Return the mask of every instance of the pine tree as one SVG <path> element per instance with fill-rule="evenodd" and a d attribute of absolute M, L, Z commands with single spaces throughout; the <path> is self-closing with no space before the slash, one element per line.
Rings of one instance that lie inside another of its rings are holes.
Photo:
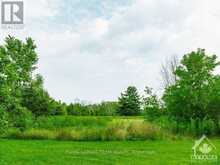
<path fill-rule="evenodd" d="M 139 115 L 141 110 L 140 107 L 141 102 L 140 101 L 140 97 L 138 93 L 137 88 L 133 86 L 129 86 L 125 92 L 123 93 L 121 93 L 121 97 L 119 97 L 119 104 L 118 113 L 121 115 L 130 116 Z"/>

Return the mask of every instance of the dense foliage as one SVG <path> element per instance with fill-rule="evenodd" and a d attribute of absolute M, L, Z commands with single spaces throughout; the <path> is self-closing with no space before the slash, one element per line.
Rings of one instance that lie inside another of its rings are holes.
<path fill-rule="evenodd" d="M 1 105 L 5 107 L 7 111 L 11 110 L 21 103 L 21 90 L 23 86 L 28 86 L 30 83 L 32 78 L 32 74 L 34 70 L 36 67 L 37 59 L 37 55 L 35 51 L 36 47 L 32 39 L 30 38 L 27 39 L 26 42 L 23 42 L 10 36 L 8 37 L 7 37 L 5 41 L 5 45 L 1 46 L 0 47 L 0 101 Z"/>
<path fill-rule="evenodd" d="M 51 110 L 52 100 L 49 95 L 43 88 L 43 78 L 39 75 L 37 75 L 35 79 L 32 80 L 28 86 L 24 86 L 22 89 L 22 106 L 23 106 L 29 109 L 35 116 L 48 115 L 50 114 Z"/>
<path fill-rule="evenodd" d="M 163 99 L 168 112 L 169 116 L 179 124 L 182 123 L 189 123 L 193 120 L 195 123 L 195 127 L 199 129 L 200 122 L 202 125 L 202 121 L 211 119 L 215 124 L 217 130 L 219 130 L 220 98 L 219 92 L 220 92 L 219 76 L 213 74 L 214 69 L 220 64 L 217 60 L 217 55 L 207 56 L 204 49 L 199 49 L 195 52 L 191 52 L 190 54 L 186 54 L 181 61 L 181 63 L 177 68 L 174 74 L 177 76 L 177 80 L 175 84 L 167 88 L 164 94 Z"/>
<path fill-rule="evenodd" d="M 123 93 L 121 93 L 121 96 L 119 98 L 119 105 L 118 112 L 120 115 L 131 116 L 140 115 L 141 111 L 141 104 L 140 97 L 136 88 L 137 87 L 131 86 L 127 88 L 127 90 Z"/>
<path fill-rule="evenodd" d="M 13 38 L 15 37 L 8 36 L 5 41 L 4 45 L 0 46 L 0 106 L 1 111 L 4 110 L 4 114 L 2 111 L 2 115 L 8 117 L 7 122 L 10 122 L 10 125 L 18 127 L 22 129 L 27 127 L 27 121 L 25 117 L 29 116 L 29 112 L 28 112 L 27 108 L 22 106 L 22 89 L 25 87 L 30 85 L 32 80 L 32 74 L 36 66 L 37 60 L 38 60 L 36 52 L 35 53 L 36 46 L 31 38 L 26 39 L 26 42 L 21 42 L 23 41 Z M 4 117 L 0 117 L 2 118 L 7 119 Z"/>
<path fill-rule="evenodd" d="M 116 102 L 103 102 L 99 104 L 94 104 L 86 105 L 78 103 L 73 104 L 72 102 L 68 107 L 67 105 L 67 111 L 68 115 L 83 116 L 115 116 L 118 108 L 118 103 Z"/>

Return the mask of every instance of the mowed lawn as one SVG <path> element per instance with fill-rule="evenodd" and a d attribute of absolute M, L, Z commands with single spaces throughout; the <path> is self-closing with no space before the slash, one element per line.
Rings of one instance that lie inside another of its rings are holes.
<path fill-rule="evenodd" d="M 158 165 L 179 165 L 190 164 L 190 155 L 192 154 L 191 147 L 194 145 L 194 140 L 163 141 L 137 141 L 93 142 L 76 142 L 58 141 L 36 140 L 6 140 L 2 139 L 0 142 L 0 165 Z M 220 149 L 220 140 L 211 140 L 218 149 Z"/>

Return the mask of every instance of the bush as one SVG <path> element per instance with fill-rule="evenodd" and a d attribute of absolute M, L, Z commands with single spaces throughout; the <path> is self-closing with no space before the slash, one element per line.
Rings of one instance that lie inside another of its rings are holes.
<path fill-rule="evenodd" d="M 160 116 L 164 115 L 164 112 L 162 108 L 161 109 L 161 104 L 156 94 L 153 94 L 152 89 L 148 87 L 146 87 L 145 90 L 145 96 L 143 98 L 143 104 L 144 114 L 146 117 L 148 121 L 153 121 L 160 117 Z"/>
<path fill-rule="evenodd" d="M 191 120 L 190 125 L 188 130 L 189 130 L 188 134 L 189 133 L 193 135 L 197 135 L 195 136 L 199 135 L 199 136 L 204 134 L 209 135 L 213 135 L 218 132 L 217 131 L 215 128 L 215 125 L 213 121 L 210 119 L 205 118 L 205 120 L 204 118 L 201 122 L 200 120 L 198 121 L 192 119 Z M 198 122 L 198 125 L 197 123 Z"/>
<path fill-rule="evenodd" d="M 155 107 L 153 107 L 149 108 L 151 107 L 144 109 L 144 114 L 147 120 L 152 122 L 153 121 L 157 119 L 163 115 L 163 110 L 159 108 Z"/>
<path fill-rule="evenodd" d="M 201 121 L 199 120 L 191 119 L 190 122 L 180 122 L 178 123 L 177 121 L 173 120 L 167 116 L 161 116 L 161 117 L 153 121 L 155 122 L 152 122 L 156 125 L 157 125 L 173 134 L 183 135 L 196 136 L 200 136 L 204 134 L 209 135 L 217 135 L 218 131 L 213 120 L 211 119 L 206 118 Z"/>
<path fill-rule="evenodd" d="M 9 126 L 8 115 L 8 114 L 3 106 L 0 106 L 0 135 L 5 134 L 3 133 L 7 132 Z"/>
<path fill-rule="evenodd" d="M 66 105 L 59 102 L 57 103 L 53 103 L 52 107 L 50 111 L 51 111 L 50 114 L 51 115 L 67 115 Z"/>
<path fill-rule="evenodd" d="M 15 110 L 14 108 L 9 114 L 9 119 L 11 124 L 12 122 L 12 126 L 17 128 L 22 131 L 26 130 L 27 129 L 32 127 L 33 125 L 33 118 L 32 113 L 25 108 L 26 107 L 16 106 Z"/>
<path fill-rule="evenodd" d="M 204 119 L 202 123 L 202 133 L 208 135 L 212 135 L 219 132 L 217 131 L 219 130 L 216 130 L 215 124 L 213 120 L 209 119 Z"/>
<path fill-rule="evenodd" d="M 45 115 L 49 115 L 50 111 L 51 102 L 52 100 L 49 95 L 48 92 L 44 89 L 43 84 L 43 78 L 42 76 L 38 74 L 35 78 L 31 80 L 30 84 L 26 85 L 25 84 L 22 88 L 21 95 L 22 93 L 21 99 L 21 103 L 22 107 L 26 107 L 29 111 L 31 111 L 33 115 L 37 117 L 40 116 Z"/>

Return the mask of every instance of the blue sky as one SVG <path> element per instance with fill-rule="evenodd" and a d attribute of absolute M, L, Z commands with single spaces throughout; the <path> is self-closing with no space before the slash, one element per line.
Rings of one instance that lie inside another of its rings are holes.
<path fill-rule="evenodd" d="M 38 73 L 42 74 L 45 80 L 45 87 L 54 98 L 67 102 L 72 102 L 77 98 L 94 102 L 99 102 L 103 100 L 116 100 L 120 93 L 130 85 L 136 85 L 141 93 L 146 85 L 153 87 L 157 93 L 161 93 L 162 89 L 161 83 L 160 68 L 161 64 L 171 56 L 176 55 L 180 57 L 184 54 L 189 52 L 198 48 L 206 48 L 209 53 L 220 54 L 219 44 L 220 34 L 220 2 L 217 0 L 210 1 L 206 0 L 122 0 L 65 0 L 24 0 L 25 10 L 25 28 L 21 30 L 0 29 L 0 43 L 2 43 L 4 38 L 9 34 L 23 39 L 29 36 L 35 40 L 38 47 L 37 51 L 39 55 Z"/>
<path fill-rule="evenodd" d="M 73 0 L 75 1 L 70 0 L 66 0 L 61 4 L 60 4 L 57 15 L 58 16 L 54 18 L 55 22 L 63 23 L 68 25 L 79 24 L 80 20 L 87 19 L 92 19 L 100 17 L 107 19 L 111 18 L 114 13 L 115 12 L 132 4 L 132 0 L 122 0 L 118 1 L 106 0 L 79 0 Z"/>

